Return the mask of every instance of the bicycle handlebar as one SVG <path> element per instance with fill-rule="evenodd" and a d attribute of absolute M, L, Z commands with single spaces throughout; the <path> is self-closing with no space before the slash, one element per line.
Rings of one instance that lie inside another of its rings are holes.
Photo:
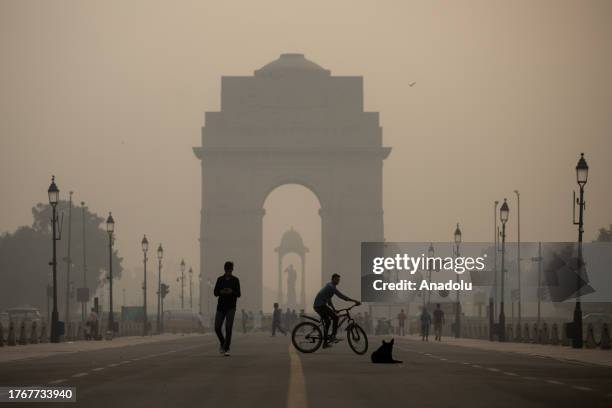
<path fill-rule="evenodd" d="M 351 305 L 351 306 L 346 308 L 338 309 L 333 308 L 333 310 L 337 313 L 345 311 L 348 311 L 357 306 L 356 302 L 355 304 Z"/>

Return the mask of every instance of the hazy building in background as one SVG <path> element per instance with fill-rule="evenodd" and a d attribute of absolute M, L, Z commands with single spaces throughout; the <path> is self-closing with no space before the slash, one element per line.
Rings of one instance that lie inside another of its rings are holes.
<path fill-rule="evenodd" d="M 383 240 L 382 165 L 391 148 L 382 147 L 382 133 L 377 113 L 363 111 L 363 78 L 353 76 L 332 77 L 329 71 L 308 60 L 301 54 L 283 54 L 277 59 L 255 71 L 254 77 L 222 77 L 220 112 L 206 112 L 201 147 L 194 148 L 195 155 L 202 161 L 202 201 L 200 247 L 200 263 L 202 270 L 202 294 L 208 278 L 214 280 L 225 260 L 233 260 L 244 288 L 242 306 L 256 311 L 262 304 L 262 228 L 265 199 L 275 188 L 288 184 L 299 184 L 311 190 L 317 196 L 321 209 L 322 279 L 333 272 L 343 275 L 343 287 L 346 293 L 360 293 L 360 242 Z"/>

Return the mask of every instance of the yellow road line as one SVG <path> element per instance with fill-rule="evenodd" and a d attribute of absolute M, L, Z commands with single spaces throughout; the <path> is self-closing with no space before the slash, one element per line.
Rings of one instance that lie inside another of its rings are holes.
<path fill-rule="evenodd" d="M 289 347 L 290 369 L 288 394 L 287 403 L 287 408 L 307 408 L 307 404 L 305 380 L 303 372 L 300 357 L 294 348 L 290 343 Z"/>

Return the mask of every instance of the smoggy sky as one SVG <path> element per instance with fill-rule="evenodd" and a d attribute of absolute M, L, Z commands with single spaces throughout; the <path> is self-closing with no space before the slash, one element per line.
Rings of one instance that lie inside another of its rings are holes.
<path fill-rule="evenodd" d="M 612 222 L 610 182 L 612 170 L 612 1 L 597 1 L 424 1 L 163 1 L 4 1 L 0 3 L 0 183 L 2 187 L 0 231 L 13 231 L 17 226 L 31 223 L 31 206 L 45 200 L 51 174 L 55 174 L 63 195 L 73 189 L 76 202 L 84 200 L 92 210 L 104 215 L 111 209 L 116 220 L 117 246 L 128 268 L 141 264 L 140 239 L 145 232 L 155 246 L 163 240 L 169 265 L 177 265 L 182 256 L 197 269 L 200 204 L 200 164 L 190 148 L 200 145 L 200 129 L 204 124 L 204 112 L 219 110 L 221 75 L 248 75 L 284 52 L 298 52 L 337 75 L 363 75 L 366 111 L 379 111 L 385 144 L 394 148 L 384 166 L 385 235 L 388 240 L 443 241 L 452 239 L 455 223 L 460 221 L 465 241 L 492 240 L 493 200 L 508 197 L 511 210 L 508 239 L 516 239 L 516 200 L 512 190 L 520 189 L 522 240 L 575 241 L 577 228 L 571 223 L 571 192 L 576 188 L 574 167 L 582 150 L 592 170 L 587 186 L 586 239 L 595 239 L 597 229 Z M 318 216 L 311 203 L 289 190 L 279 191 L 267 222 L 275 223 L 265 248 L 277 246 L 280 232 L 293 225 L 303 233 L 308 246 L 317 246 Z M 276 265 L 272 254 L 266 254 L 265 269 Z M 311 208 L 306 215 L 296 215 L 303 204 Z"/>

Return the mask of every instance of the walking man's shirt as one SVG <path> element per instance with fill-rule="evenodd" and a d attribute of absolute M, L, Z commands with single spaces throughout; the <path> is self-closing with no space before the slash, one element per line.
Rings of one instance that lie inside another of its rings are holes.
<path fill-rule="evenodd" d="M 232 275 L 233 267 L 233 262 L 226 262 L 224 268 L 226 273 L 217 279 L 214 289 L 214 295 L 218 297 L 217 309 L 215 319 L 215 331 L 218 337 L 220 344 L 219 352 L 226 356 L 230 355 L 230 350 L 233 324 L 236 308 L 237 298 L 241 297 L 240 283 L 238 278 Z M 225 336 L 220 329 L 225 321 Z"/>

